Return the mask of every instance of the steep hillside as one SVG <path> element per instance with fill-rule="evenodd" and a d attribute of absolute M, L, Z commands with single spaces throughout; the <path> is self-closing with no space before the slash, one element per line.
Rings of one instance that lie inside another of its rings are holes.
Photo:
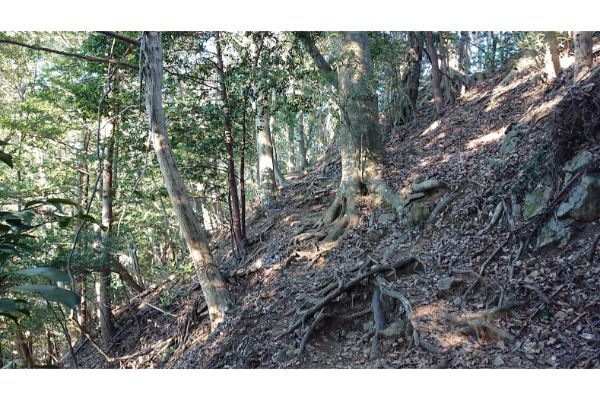
<path fill-rule="evenodd" d="M 302 176 L 290 176 L 272 211 L 255 210 L 248 221 L 250 246 L 243 261 L 233 260 L 228 237 L 212 243 L 236 302 L 232 317 L 210 335 L 205 303 L 191 273 L 181 273 L 138 296 L 115 312 L 118 332 L 112 358 L 101 355 L 90 340 L 82 337 L 75 347 L 79 364 L 88 367 L 262 368 L 451 367 L 589 367 L 598 366 L 600 327 L 598 278 L 600 257 L 593 254 L 599 235 L 600 198 L 599 153 L 600 69 L 578 87 L 571 87 L 569 77 L 548 84 L 539 70 L 533 68 L 519 73 L 503 71 L 473 87 L 438 120 L 430 121 L 426 109 L 415 122 L 392 132 L 386 140 L 386 171 L 388 180 L 405 201 L 405 214 L 398 218 L 375 201 L 362 205 L 363 224 L 331 243 L 297 240 L 332 202 L 339 179 L 339 159 L 323 159 Z M 65 366 L 72 366 L 69 356 L 64 357 Z"/>

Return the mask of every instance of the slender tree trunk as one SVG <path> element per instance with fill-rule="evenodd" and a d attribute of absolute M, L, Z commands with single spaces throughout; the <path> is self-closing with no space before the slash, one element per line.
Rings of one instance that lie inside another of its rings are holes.
<path fill-rule="evenodd" d="M 185 241 L 195 266 L 196 271 L 208 308 L 212 329 L 216 328 L 223 320 L 231 306 L 229 294 L 224 282 L 216 266 L 208 244 L 204 230 L 193 212 L 190 200 L 185 188 L 181 175 L 177 167 L 168 137 L 164 112 L 162 104 L 162 77 L 163 73 L 162 56 L 162 41 L 160 32 L 144 32 L 141 45 L 142 63 L 142 74 L 145 84 L 145 103 L 148 116 L 153 143 L 163 178 Z"/>
<path fill-rule="evenodd" d="M 271 138 L 273 146 L 274 166 L 274 172 L 277 186 L 280 188 L 286 187 L 287 183 L 280 169 L 279 165 L 278 154 L 276 144 L 276 139 L 274 118 L 271 116 L 270 123 L 270 128 Z"/>
<path fill-rule="evenodd" d="M 458 46 L 458 55 L 459 71 L 461 75 L 461 95 L 464 95 L 469 84 L 470 58 L 470 40 L 468 31 L 461 31 Z"/>
<path fill-rule="evenodd" d="M 445 110 L 444 99 L 441 87 L 441 76 L 439 68 L 438 58 L 437 51 L 434 44 L 433 39 L 433 33 L 429 31 L 426 34 L 426 39 L 431 63 L 432 71 L 432 83 L 434 95 L 434 100 L 437 114 L 442 115 Z"/>
<path fill-rule="evenodd" d="M 294 132 L 295 126 L 293 117 L 290 118 L 288 125 L 288 148 L 287 169 L 289 173 L 295 171 L 295 154 L 294 149 L 295 151 L 294 136 L 295 138 Z"/>
<path fill-rule="evenodd" d="M 307 167 L 306 150 L 306 142 L 305 127 L 304 114 L 301 110 L 298 114 L 297 122 L 298 126 L 297 133 L 298 131 L 298 148 L 296 164 L 296 171 L 301 172 Z"/>
<path fill-rule="evenodd" d="M 578 31 L 574 33 L 574 50 L 575 54 L 574 77 L 574 81 L 577 82 L 583 79 L 588 73 L 591 70 L 593 62 L 592 48 L 593 40 L 593 31 Z"/>
<path fill-rule="evenodd" d="M 247 96 L 244 96 L 244 106 L 242 118 L 242 140 L 240 152 L 240 210 L 241 226 L 242 232 L 244 239 L 246 236 L 246 203 L 245 180 L 245 153 L 246 149 L 247 121 Z"/>
<path fill-rule="evenodd" d="M 109 293 L 111 265 L 113 261 L 111 250 L 112 227 L 113 217 L 113 160 L 116 126 L 116 122 L 112 121 L 107 130 L 105 153 L 103 162 L 102 183 L 102 224 L 106 229 L 101 231 L 103 261 L 103 265 L 100 274 L 98 289 L 98 317 L 102 336 L 107 349 L 112 343 L 112 338 L 114 331 L 111 302 Z"/>
<path fill-rule="evenodd" d="M 271 138 L 269 122 L 270 116 L 266 96 L 261 93 L 257 102 L 257 151 L 259 178 L 259 196 L 261 203 L 268 207 L 274 198 L 276 189 L 275 182 L 273 152 L 273 146 Z"/>
<path fill-rule="evenodd" d="M 228 94 L 225 79 L 225 73 L 219 32 L 217 32 L 216 37 L 217 67 L 219 78 L 220 93 L 223 104 L 223 112 L 225 140 L 227 155 L 227 163 L 228 181 L 231 205 L 231 218 L 234 243 L 238 255 L 242 254 L 244 247 L 244 236 L 242 228 L 240 212 L 240 202 L 238 196 L 238 189 L 235 175 L 234 154 L 234 143 L 233 139 Z"/>
<path fill-rule="evenodd" d="M 26 367 L 31 369 L 35 367 L 35 362 L 33 358 L 32 351 L 31 343 L 27 341 L 23 333 L 20 329 L 16 331 L 17 346 L 19 353 L 24 362 Z"/>

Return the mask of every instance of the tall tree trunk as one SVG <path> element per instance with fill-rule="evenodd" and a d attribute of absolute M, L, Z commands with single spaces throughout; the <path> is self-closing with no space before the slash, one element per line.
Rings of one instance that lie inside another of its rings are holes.
<path fill-rule="evenodd" d="M 269 127 L 270 114 L 266 96 L 260 91 L 259 98 L 257 102 L 257 151 L 259 178 L 259 196 L 261 203 L 268 207 L 274 198 L 276 189 L 275 182 L 273 151 L 273 145 L 271 140 L 270 125 Z"/>
<path fill-rule="evenodd" d="M 549 78 L 553 79 L 561 75 L 560 59 L 557 42 L 557 36 L 555 31 L 546 31 L 544 34 L 545 45 L 546 49 L 545 62 L 545 68 Z"/>
<path fill-rule="evenodd" d="M 242 118 L 242 141 L 240 151 L 240 209 L 241 227 L 243 236 L 246 237 L 246 209 L 245 176 L 245 158 L 246 146 L 247 124 L 247 94 L 244 97 L 244 106 Z"/>
<path fill-rule="evenodd" d="M 298 114 L 297 122 L 298 126 L 297 133 L 298 131 L 298 148 L 296 164 L 295 168 L 297 172 L 302 172 L 307 167 L 306 150 L 306 142 L 305 127 L 304 114 L 301 110 Z"/>
<path fill-rule="evenodd" d="M 432 71 L 432 83 L 434 95 L 434 100 L 437 114 L 442 115 L 445 110 L 444 99 L 441 87 L 441 76 L 439 68 L 438 58 L 437 51 L 434 44 L 433 39 L 433 33 L 429 30 L 426 34 L 426 39 L 431 63 Z"/>
<path fill-rule="evenodd" d="M 402 210 L 402 204 L 398 195 L 389 188 L 384 180 L 382 167 L 383 149 L 378 120 L 378 104 L 377 95 L 369 84 L 373 78 L 373 67 L 367 32 L 347 32 L 343 40 L 341 52 L 348 60 L 344 59 L 337 71 L 337 78 L 342 118 L 340 141 L 342 172 L 339 190 L 333 203 L 325 213 L 323 220 L 324 228 L 318 232 L 312 232 L 298 236 L 299 240 L 315 237 L 328 241 L 337 239 L 346 229 L 354 227 L 360 222 L 358 203 L 365 191 L 381 198 L 399 214 Z"/>
<path fill-rule="evenodd" d="M 164 112 L 162 104 L 162 77 L 163 73 L 162 54 L 162 41 L 160 32 L 144 32 L 141 45 L 142 67 L 142 74 L 145 84 L 145 103 L 148 116 L 153 143 L 163 178 L 185 241 L 190 253 L 208 308 L 212 329 L 216 328 L 224 319 L 231 305 L 229 294 L 224 282 L 216 266 L 208 244 L 204 230 L 193 212 L 191 202 L 187 193 L 180 173 L 176 165 L 175 160 L 168 137 Z"/>
<path fill-rule="evenodd" d="M 294 151 L 296 147 L 294 143 L 294 137 L 295 139 L 294 131 L 295 127 L 294 118 L 290 117 L 288 125 L 288 149 L 287 168 L 287 172 L 291 172 L 295 171 L 295 151 Z"/>
<path fill-rule="evenodd" d="M 270 119 L 270 128 L 271 138 L 273 146 L 274 168 L 274 172 L 277 186 L 280 188 L 286 187 L 287 183 L 283 175 L 279 166 L 278 154 L 276 144 L 276 139 L 274 118 L 272 116 Z"/>
<path fill-rule="evenodd" d="M 229 102 L 225 78 L 225 73 L 220 40 L 220 33 L 216 32 L 217 67 L 219 78 L 220 93 L 223 104 L 223 112 L 225 140 L 227 155 L 227 163 L 228 181 L 231 205 L 231 218 L 234 243 L 237 250 L 237 254 L 241 256 L 244 248 L 244 236 L 242 228 L 240 212 L 240 202 L 238 196 L 237 184 L 235 175 L 234 154 L 233 150 L 234 146 L 230 113 Z"/>
<path fill-rule="evenodd" d="M 422 58 L 422 37 L 420 33 L 416 32 L 410 32 L 409 43 L 410 47 L 407 51 L 406 58 L 407 68 L 405 73 L 402 77 L 402 86 L 406 94 L 401 102 L 400 118 L 397 122 L 405 123 L 409 122 L 414 118 L 418 96 L 418 90 L 420 81 Z"/>
<path fill-rule="evenodd" d="M 84 129 L 83 134 L 83 138 L 81 146 L 81 161 L 78 167 L 78 182 L 77 186 L 78 204 L 78 212 L 83 212 L 87 207 L 87 203 L 89 192 L 89 185 L 90 183 L 87 159 L 90 139 L 90 130 Z M 80 306 L 77 311 L 77 318 L 80 325 L 87 331 L 89 320 L 89 313 L 87 301 L 87 286 L 88 276 L 87 271 L 79 270 L 79 280 Z M 78 244 L 79 251 L 85 251 L 88 244 L 83 237 Z M 79 228 L 83 222 L 80 222 Z"/>
<path fill-rule="evenodd" d="M 461 31 L 458 46 L 458 57 L 459 71 L 461 75 L 461 95 L 464 95 L 466 89 L 469 85 L 470 57 L 470 40 L 468 31 Z"/>
<path fill-rule="evenodd" d="M 27 340 L 19 328 L 16 332 L 17 345 L 19 353 L 24 362 L 26 367 L 31 369 L 35 367 L 35 362 L 33 358 L 31 342 Z"/>
<path fill-rule="evenodd" d="M 591 70 L 593 62 L 592 48 L 593 32 L 591 31 L 576 31 L 574 34 L 574 51 L 575 55 L 574 76 L 574 81 L 577 82 L 583 79 L 588 73 Z"/>
<path fill-rule="evenodd" d="M 109 292 L 110 283 L 111 264 L 113 261 L 111 251 L 111 245 L 113 214 L 113 160 L 116 126 L 116 122 L 113 120 L 108 127 L 107 131 L 102 176 L 102 225 L 106 228 L 101 231 L 103 261 L 103 265 L 100 274 L 98 289 L 98 319 L 103 340 L 108 349 L 112 343 L 112 338 L 114 330 L 111 302 Z"/>

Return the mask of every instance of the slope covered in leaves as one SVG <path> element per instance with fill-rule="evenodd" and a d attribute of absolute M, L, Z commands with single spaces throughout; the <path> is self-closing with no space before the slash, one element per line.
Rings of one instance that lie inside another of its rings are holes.
<path fill-rule="evenodd" d="M 405 220 L 400 221 L 375 201 L 362 205 L 362 224 L 333 243 L 293 240 L 330 205 L 339 181 L 339 159 L 323 159 L 302 176 L 290 176 L 272 211 L 254 211 L 248 222 L 250 247 L 244 260 L 233 260 L 228 238 L 214 240 L 214 250 L 236 302 L 230 318 L 211 334 L 202 295 L 191 274 L 182 274 L 152 288 L 116 311 L 118 335 L 110 357 L 101 356 L 88 339 L 81 338 L 75 347 L 80 365 L 87 367 L 179 368 L 416 367 L 564 367 L 590 367 L 598 365 L 599 318 L 598 289 L 599 257 L 593 258 L 593 246 L 598 234 L 598 221 L 581 225 L 563 249 L 555 245 L 537 248 L 535 238 L 567 191 L 557 189 L 534 218 L 523 217 L 523 200 L 547 175 L 556 175 L 558 167 L 552 165 L 552 141 L 560 123 L 557 107 L 574 100 L 578 90 L 571 89 L 567 77 L 549 84 L 537 69 L 505 79 L 506 70 L 472 88 L 438 120 L 430 120 L 423 110 L 417 121 L 387 135 L 387 179 L 411 206 Z M 423 195 L 412 186 L 430 180 L 443 181 L 443 186 Z M 570 152 L 586 148 L 597 157 L 597 142 L 581 141 Z M 387 265 L 376 280 L 355 278 Z M 376 297 L 383 291 L 401 295 Z M 64 364 L 73 366 L 65 355 Z M 374 309 L 383 314 L 374 317 Z"/>

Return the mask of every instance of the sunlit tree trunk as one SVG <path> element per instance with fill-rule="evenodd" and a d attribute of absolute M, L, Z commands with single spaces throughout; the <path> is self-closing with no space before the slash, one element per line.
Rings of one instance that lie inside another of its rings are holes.
<path fill-rule="evenodd" d="M 544 35 L 546 51 L 545 60 L 545 67 L 549 78 L 553 79 L 561 75 L 560 59 L 557 42 L 557 36 L 555 31 L 546 31 Z"/>
<path fill-rule="evenodd" d="M 401 102 L 400 117 L 398 122 L 406 123 L 412 120 L 415 114 L 418 96 L 418 90 L 420 81 L 422 58 L 422 37 L 420 32 L 409 32 L 409 47 L 407 50 L 406 59 L 407 67 L 402 79 L 402 86 L 406 94 Z"/>
<path fill-rule="evenodd" d="M 102 245 L 103 263 L 97 287 L 98 309 L 98 318 L 102 337 L 106 346 L 109 347 L 112 342 L 112 338 L 114 329 L 110 296 L 108 292 L 111 282 L 110 270 L 112 261 L 111 244 L 113 213 L 113 160 L 115 137 L 116 125 L 115 121 L 111 121 L 106 128 L 105 147 L 102 176 L 102 190 L 101 194 L 102 202 L 102 224 L 104 228 L 101 232 Z"/>
<path fill-rule="evenodd" d="M 459 71 L 461 75 L 462 79 L 461 86 L 461 95 L 464 94 L 469 83 L 469 74 L 471 61 L 470 58 L 470 39 L 468 31 L 461 31 L 458 46 L 458 55 Z"/>
<path fill-rule="evenodd" d="M 276 131 L 275 126 L 274 119 L 272 116 L 270 119 L 270 128 L 271 138 L 273 146 L 274 167 L 274 171 L 277 187 L 281 188 L 285 187 L 287 183 L 280 169 L 277 149 L 276 142 L 277 144 L 276 137 Z"/>
<path fill-rule="evenodd" d="M 243 252 L 244 246 L 244 236 L 242 228 L 240 212 L 240 202 L 238 196 L 237 184 L 235 175 L 234 154 L 234 147 L 228 95 L 225 79 L 225 73 L 219 31 L 216 35 L 217 68 L 219 77 L 220 94 L 223 105 L 224 131 L 227 156 L 227 163 L 228 181 L 231 205 L 231 216 L 232 228 L 235 246 L 239 255 Z"/>
<path fill-rule="evenodd" d="M 167 190 L 184 239 L 194 263 L 196 272 L 206 301 L 213 329 L 222 322 L 231 306 L 230 297 L 210 251 L 204 230 L 193 212 L 191 202 L 187 193 L 180 173 L 176 165 L 175 160 L 168 137 L 164 112 L 162 104 L 162 77 L 163 73 L 162 56 L 162 41 L 160 32 L 144 32 L 141 45 L 142 68 L 141 72 L 145 82 L 145 103 L 149 121 L 153 144 L 164 181 Z"/>
<path fill-rule="evenodd" d="M 270 126 L 269 122 L 270 118 L 269 106 L 265 94 L 260 92 L 257 104 L 257 150 L 259 181 L 259 197 L 262 204 L 268 207 L 274 198 L 276 189 L 274 169 L 273 148 L 273 144 L 271 139 Z"/>
<path fill-rule="evenodd" d="M 20 328 L 16 332 L 16 339 L 18 351 L 25 364 L 26 368 L 35 368 L 35 362 L 33 358 L 32 345 L 31 341 L 26 339 Z"/>
<path fill-rule="evenodd" d="M 434 95 L 434 100 L 436 111 L 438 115 L 442 115 L 445 110 L 444 99 L 441 87 L 441 74 L 439 68 L 438 58 L 437 51 L 434 44 L 433 37 L 433 33 L 429 31 L 425 33 L 431 64 L 432 83 Z"/>
<path fill-rule="evenodd" d="M 593 62 L 592 49 L 593 31 L 576 31 L 573 38 L 574 42 L 575 61 L 574 70 L 574 81 L 577 82 L 584 78 L 588 73 L 591 70 Z"/>
<path fill-rule="evenodd" d="M 295 137 L 294 132 L 295 126 L 293 117 L 290 118 L 288 125 L 288 133 L 287 137 L 288 141 L 288 157 L 286 161 L 287 163 L 287 168 L 288 172 L 293 172 L 295 169 L 295 151 L 296 146 L 294 144 L 294 139 Z"/>

